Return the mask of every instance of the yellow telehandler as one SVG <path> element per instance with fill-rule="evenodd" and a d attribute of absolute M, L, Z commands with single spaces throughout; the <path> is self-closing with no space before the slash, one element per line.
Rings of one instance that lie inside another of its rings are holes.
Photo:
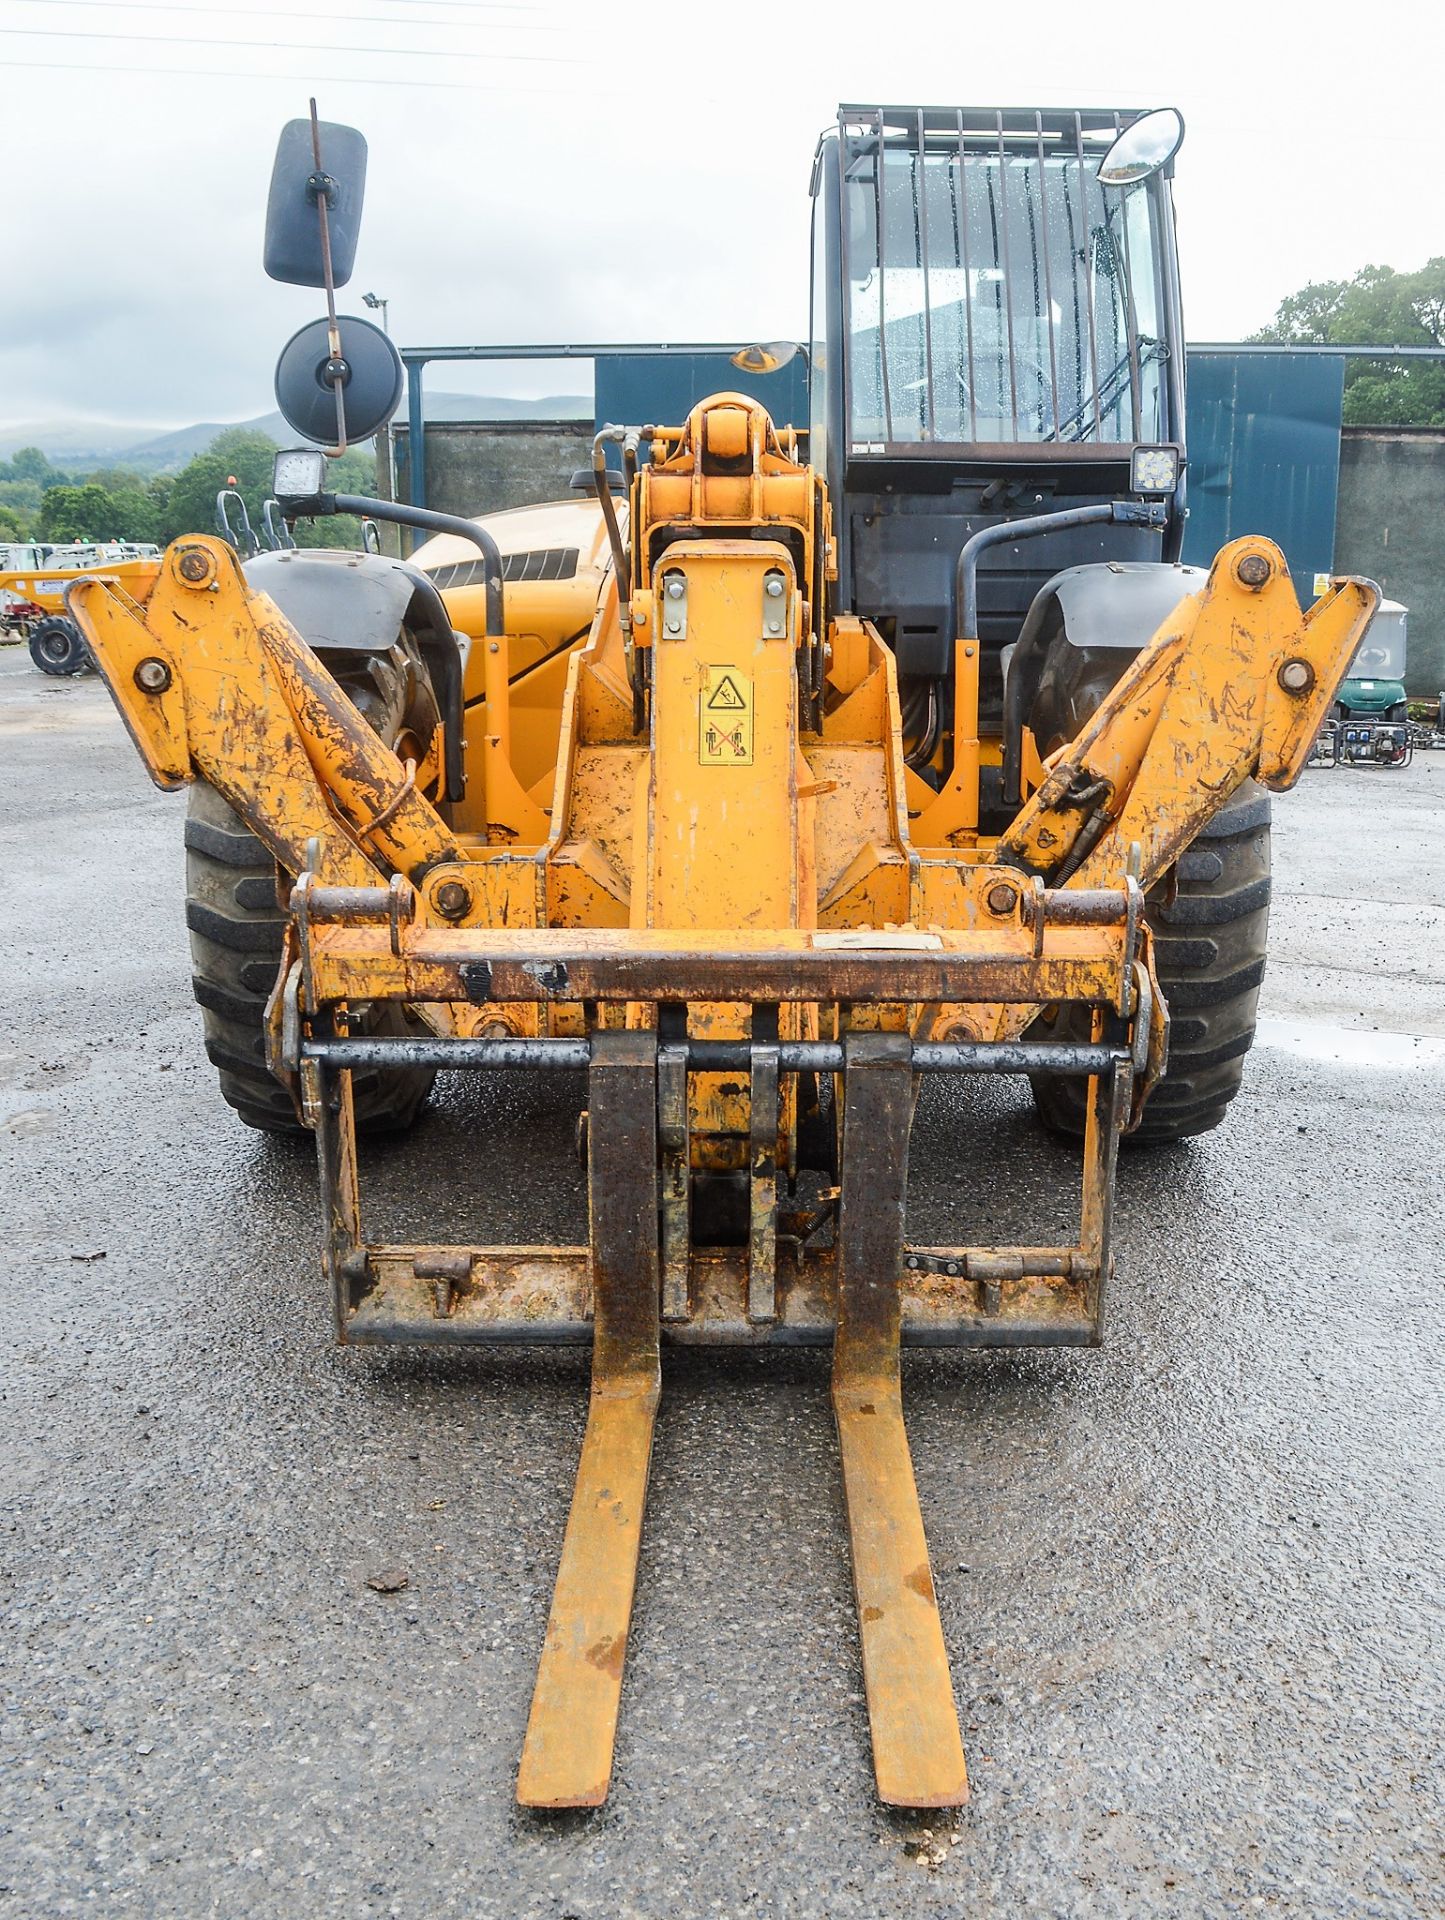
<path fill-rule="evenodd" d="M 473 521 L 328 492 L 321 449 L 278 455 L 275 491 L 287 518 L 339 510 L 401 521 L 437 536 L 412 562 L 290 549 L 249 560 L 202 535 L 175 541 L 144 599 L 91 579 L 67 597 L 153 780 L 193 794 L 187 827 L 197 991 L 225 1095 L 252 1124 L 315 1132 L 334 1330 L 346 1343 L 587 1342 L 593 1351 L 588 1423 L 516 1786 L 527 1807 L 596 1806 L 608 1789 L 665 1346 L 828 1344 L 878 1793 L 900 1807 L 950 1807 L 967 1797 L 966 1768 L 903 1418 L 901 1346 L 1096 1345 L 1103 1325 L 1118 1142 L 1175 1140 L 1219 1123 L 1252 1035 L 1268 896 L 1267 789 L 1293 782 L 1378 599 L 1371 584 L 1343 578 L 1302 614 L 1281 551 L 1262 537 L 1233 540 L 1206 571 L 1179 563 L 1185 501 L 1181 321 L 1168 181 L 1183 128 L 1176 114 L 844 108 L 816 153 L 809 444 L 743 395 L 715 393 L 679 423 L 602 429 L 595 446 L 596 498 Z M 584 1071 L 588 1244 L 443 1245 L 368 1241 L 358 1194 L 357 1129 L 405 1127 L 439 1071 Z M 1045 1123 L 1081 1140 L 1081 1219 L 1068 1245 L 918 1246 L 904 1221 L 910 1126 L 921 1075 L 1027 1074 Z M 268 221 L 268 269 L 328 291 L 328 318 L 288 346 L 277 390 L 292 421 L 316 441 L 372 432 L 400 391 L 384 336 L 334 311 L 354 251 L 365 143 L 313 116 L 282 135 Z"/>

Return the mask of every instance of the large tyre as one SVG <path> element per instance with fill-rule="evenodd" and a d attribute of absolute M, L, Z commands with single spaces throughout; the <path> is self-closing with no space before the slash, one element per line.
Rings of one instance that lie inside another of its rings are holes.
<path fill-rule="evenodd" d="M 194 996 L 203 1013 L 206 1053 L 217 1070 L 221 1094 L 247 1125 L 270 1133 L 304 1132 L 288 1093 L 267 1069 L 264 1050 L 264 1009 L 278 971 L 287 916 L 277 897 L 277 870 L 272 857 L 215 789 L 198 779 L 191 785 L 185 833 L 187 872 L 186 916 L 192 953 Z M 411 1126 L 435 1079 L 432 1069 L 354 1071 L 352 1085 L 358 1127 L 373 1132 L 396 1132 Z M 373 1013 L 363 1012 L 356 1029 L 367 1033 L 411 1031 L 405 1014 L 394 1005 L 378 1006 Z"/>
<path fill-rule="evenodd" d="M 1154 934 L 1156 971 L 1172 1017 L 1168 1069 L 1147 1102 L 1138 1127 L 1125 1141 L 1146 1145 L 1165 1144 L 1217 1128 L 1240 1088 L 1244 1058 L 1254 1041 L 1258 992 L 1265 968 L 1270 890 L 1270 798 L 1253 782 L 1247 782 L 1200 833 L 1178 862 L 1176 891 L 1166 880 L 1146 895 L 1146 916 Z M 1087 1082 L 1051 1077 L 1032 1080 L 1036 1108 L 1049 1129 L 1076 1136 L 1083 1133 Z M 1049 1038 L 1087 1039 L 1087 1016 L 1073 1009 L 1054 1018 L 1047 1029 Z"/>
<path fill-rule="evenodd" d="M 28 644 L 32 660 L 41 671 L 51 675 L 64 677 L 94 671 L 94 662 L 87 645 L 76 624 L 64 615 L 50 615 L 38 621 L 29 631 Z"/>

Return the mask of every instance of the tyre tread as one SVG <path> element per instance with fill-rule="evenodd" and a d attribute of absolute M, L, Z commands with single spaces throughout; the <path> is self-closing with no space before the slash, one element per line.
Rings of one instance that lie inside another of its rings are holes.
<path fill-rule="evenodd" d="M 1175 897 L 1147 898 L 1146 914 L 1155 936 L 1155 970 L 1174 1019 L 1168 1069 L 1146 1104 L 1137 1128 L 1126 1141 L 1159 1146 L 1218 1128 L 1242 1085 L 1244 1061 L 1254 1041 L 1259 988 L 1265 972 L 1270 887 L 1270 796 L 1250 782 L 1207 824 L 1194 843 L 1200 852 L 1180 857 Z M 1039 1116 L 1051 1130 L 1077 1137 L 1084 1128 L 1086 1082 L 1039 1077 L 1032 1084 Z"/>
<path fill-rule="evenodd" d="M 220 1093 L 245 1125 L 261 1131 L 290 1134 L 306 1133 L 288 1091 L 270 1074 L 265 1061 L 264 1014 L 280 960 L 288 915 L 276 898 L 276 866 L 270 855 L 215 789 L 199 779 L 191 785 L 185 836 L 187 875 L 186 922 L 190 932 L 193 995 L 201 1012 L 206 1053 L 216 1071 Z M 435 1074 L 429 1069 L 405 1069 L 387 1073 L 373 1069 L 353 1074 L 352 1090 L 358 1128 L 371 1132 L 397 1132 L 409 1127 L 427 1096 Z"/>

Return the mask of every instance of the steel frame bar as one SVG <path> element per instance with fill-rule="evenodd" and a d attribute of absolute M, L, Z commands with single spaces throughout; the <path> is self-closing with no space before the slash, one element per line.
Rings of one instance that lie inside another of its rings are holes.
<path fill-rule="evenodd" d="M 546 1246 L 395 1246 L 362 1242 L 349 1069 L 372 1051 L 352 1055 L 347 1039 L 310 1041 L 301 1074 L 303 1105 L 317 1133 L 326 1245 L 338 1338 L 352 1344 L 587 1344 L 596 1318 L 592 1264 L 587 1248 Z M 1137 1063 L 1117 1040 L 1125 1028 L 1118 1016 L 1099 1014 L 1097 1040 L 1072 1046 L 1054 1069 L 1091 1078 L 1083 1152 L 1079 1235 L 1073 1246 L 929 1247 L 902 1244 L 888 1254 L 891 1283 L 897 1287 L 903 1345 L 1097 1345 L 1110 1263 L 1109 1225 L 1118 1136 L 1128 1116 Z M 671 1345 L 826 1345 L 839 1317 L 842 1286 L 836 1249 L 806 1245 L 806 1229 L 778 1207 L 775 1171 L 769 1205 L 755 1208 L 747 1249 L 698 1249 L 691 1246 L 687 1097 L 688 1073 L 718 1065 L 711 1052 L 691 1062 L 689 1041 L 663 1035 L 655 1057 L 656 1141 L 661 1172 L 660 1233 L 654 1235 L 663 1334 Z M 770 1099 L 773 1042 L 759 1043 L 762 1092 L 751 1157 L 768 1161 L 777 1127 L 761 1116 Z M 911 1046 L 907 1035 L 889 1035 L 888 1045 L 912 1078 L 922 1065 L 953 1066 L 950 1046 Z M 844 1043 L 780 1043 L 775 1049 L 785 1070 L 792 1050 L 826 1053 L 822 1071 L 845 1071 L 862 1034 Z M 1015 1071 L 1032 1062 L 1029 1048 L 997 1047 Z M 588 1159 L 594 1182 L 616 1134 Z M 572 1042 L 531 1042 L 570 1061 Z M 609 1125 L 606 1106 L 592 1113 L 589 1131 Z M 742 1049 L 743 1065 L 754 1059 L 753 1042 L 721 1043 Z M 618 1030 L 605 1030 L 595 1040 L 620 1045 Z M 770 1246 L 757 1258 L 765 1225 L 771 1225 Z M 642 1029 L 634 1044 L 652 1045 L 656 1037 Z"/>
<path fill-rule="evenodd" d="M 996 115 L 998 132 L 999 192 L 998 199 L 996 265 L 1001 262 L 1004 311 L 1006 326 L 1012 441 L 1019 442 L 1018 376 L 1014 316 L 1015 285 L 1012 272 L 1008 225 L 1008 154 L 1005 146 L 1003 117 L 1001 113 Z"/>
<path fill-rule="evenodd" d="M 366 1252 L 362 1236 L 351 1070 L 321 1060 L 303 1062 L 300 1079 L 303 1111 L 316 1139 L 320 1196 L 324 1227 L 323 1266 L 332 1305 L 333 1323 L 338 1341 L 345 1341 L 353 1305 L 353 1280 L 366 1277 Z"/>
<path fill-rule="evenodd" d="M 593 1373 L 587 1425 L 517 1780 L 518 1803 L 537 1808 L 600 1806 L 608 1791 L 640 1545 L 654 1425 L 660 1395 L 657 1149 L 657 1041 L 650 1031 L 597 1032 L 589 1078 L 589 1197 L 594 1323 Z"/>
<path fill-rule="evenodd" d="M 1081 1266 L 1091 1276 L 1086 1298 L 1087 1313 L 1096 1330 L 1096 1339 L 1102 1336 L 1103 1289 L 1111 1271 L 1113 1198 L 1119 1138 L 1127 1116 L 1133 1081 L 1127 1067 L 1119 1066 L 1090 1080 L 1084 1136 L 1080 1245 L 1084 1257 Z"/>
<path fill-rule="evenodd" d="M 903 1226 L 913 1094 L 906 1040 L 888 1034 L 850 1034 L 844 1088 L 842 1189 L 838 1257 L 838 1312 L 832 1392 L 842 1463 L 877 1790 L 884 1803 L 910 1807 L 955 1807 L 969 1796 L 966 1767 L 902 1409 L 898 1270 L 903 1250 Z"/>
<path fill-rule="evenodd" d="M 1085 303 L 1086 307 L 1091 391 L 1096 441 L 1102 443 L 1102 410 L 1099 392 L 1099 375 L 1097 329 L 1095 309 L 1095 284 L 1091 249 L 1086 241 Z M 1086 236 L 1089 231 L 1089 165 L 1083 142 L 1084 116 L 1076 111 L 1073 117 L 1080 200 L 1080 219 Z M 1068 451 L 1073 455 L 1078 449 L 1071 446 Z"/>
<path fill-rule="evenodd" d="M 916 228 L 923 282 L 924 393 L 926 405 L 926 439 L 937 440 L 936 395 L 934 373 L 930 248 L 928 226 L 926 155 L 922 111 L 917 116 L 918 152 L 913 158 L 914 200 L 917 224 Z"/>
<path fill-rule="evenodd" d="M 475 1247 L 442 1250 L 467 1268 L 467 1279 L 453 1289 L 445 1314 L 437 1311 L 434 1285 L 415 1266 L 435 1250 L 372 1246 L 366 1256 L 371 1283 L 350 1313 L 343 1337 L 351 1345 L 589 1345 L 594 1332 L 586 1249 Z M 1100 1292 L 1092 1267 L 1078 1248 L 911 1249 L 898 1275 L 904 1346 L 1089 1346 L 1099 1342 L 1094 1303 Z M 689 1261 L 690 1299 L 685 1319 L 663 1322 L 662 1337 L 669 1347 L 827 1346 L 835 1334 L 834 1261 L 828 1250 L 799 1265 L 788 1248 L 779 1255 L 773 1321 L 748 1318 L 746 1265 L 741 1248 L 697 1251 Z"/>
<path fill-rule="evenodd" d="M 663 1040 L 658 1055 L 659 1140 L 662 1182 L 661 1217 L 662 1249 L 662 1318 L 669 1323 L 688 1319 L 691 1236 L 691 1181 L 688 1055 L 685 1031 L 679 1041 Z"/>
<path fill-rule="evenodd" d="M 881 393 L 885 424 L 885 439 L 893 440 L 893 420 L 887 338 L 888 318 L 888 289 L 887 250 L 885 220 L 885 173 L 886 152 L 881 115 L 877 121 L 877 139 L 874 183 L 876 236 L 879 265 L 879 326 L 878 331 Z"/>
<path fill-rule="evenodd" d="M 1042 246 L 1038 251 L 1041 255 L 1043 267 L 1043 291 L 1047 322 L 1051 379 L 1052 430 L 1057 431 L 1062 401 L 1059 380 L 1052 283 L 1051 253 L 1048 220 L 1048 173 L 1045 150 L 1042 112 L 1035 114 L 1037 133 L 1037 157 L 1039 165 L 1038 217 Z"/>
<path fill-rule="evenodd" d="M 1094 894 L 1081 889 L 1043 894 L 1043 904 L 994 929 L 922 935 L 864 946 L 844 937 L 783 931 L 762 941 L 736 931 L 678 937 L 637 931 L 503 928 L 454 932 L 422 924 L 402 929 L 394 947 L 381 929 L 353 923 L 309 927 L 310 1004 L 377 998 L 495 1005 L 511 1002 L 819 1002 L 1019 1004 L 1112 1000 L 1121 974 L 1129 974 L 1127 903 L 1122 888 Z"/>
<path fill-rule="evenodd" d="M 958 261 L 966 288 L 971 285 L 970 251 L 968 232 L 969 213 L 968 194 L 969 175 L 965 162 L 965 140 L 963 112 L 959 109 L 957 117 L 957 180 L 956 199 L 958 240 L 957 245 Z M 978 421 L 974 329 L 974 301 L 969 297 L 963 302 L 965 315 L 970 423 L 970 442 L 978 443 Z"/>
<path fill-rule="evenodd" d="M 302 1042 L 302 1060 L 324 1060 L 335 1066 L 434 1067 L 440 1070 L 537 1070 L 574 1071 L 588 1066 L 588 1042 L 582 1039 L 546 1038 L 510 1040 L 389 1036 Z M 1102 1043 L 1038 1042 L 924 1042 L 911 1044 L 911 1067 L 914 1072 L 969 1072 L 987 1074 L 1089 1075 L 1108 1071 L 1127 1056 L 1126 1049 Z M 748 1040 L 691 1040 L 663 1046 L 658 1068 L 666 1086 L 676 1070 L 754 1072 L 765 1046 Z M 765 1051 L 776 1054 L 775 1068 L 785 1073 L 838 1073 L 844 1069 L 844 1048 L 837 1042 L 798 1041 L 769 1044 Z"/>

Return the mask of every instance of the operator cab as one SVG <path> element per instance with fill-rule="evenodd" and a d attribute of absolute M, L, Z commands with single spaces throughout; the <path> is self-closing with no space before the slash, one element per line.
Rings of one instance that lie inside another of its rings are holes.
<path fill-rule="evenodd" d="M 814 172 L 810 456 L 828 480 L 839 535 L 839 606 L 873 620 L 895 652 L 906 711 L 916 734 L 924 708 L 944 712 L 957 631 L 954 570 L 963 541 L 990 525 L 1145 493 L 1166 504 L 1158 525 L 1107 524 L 1065 528 L 990 549 L 979 568 L 980 733 L 997 736 L 1003 717 L 1003 661 L 1041 588 L 1063 569 L 1087 562 L 1177 562 L 1183 531 L 1183 337 L 1169 180 L 1183 125 L 1170 110 L 1145 116 L 1095 110 L 1025 111 L 844 106 L 816 152 Z M 1099 164 L 1134 128 L 1145 165 L 1110 166 L 1109 175 L 1135 173 L 1130 184 L 1103 184 Z"/>

